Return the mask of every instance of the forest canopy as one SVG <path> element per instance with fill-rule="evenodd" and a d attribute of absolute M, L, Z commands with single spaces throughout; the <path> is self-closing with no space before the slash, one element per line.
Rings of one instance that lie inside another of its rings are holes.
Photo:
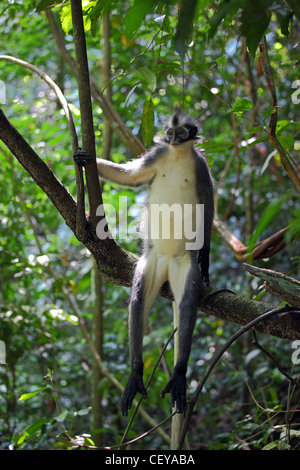
<path fill-rule="evenodd" d="M 98 181 L 95 157 L 121 163 L 139 156 L 161 138 L 163 124 L 176 105 L 198 120 L 200 129 L 199 148 L 204 152 L 214 179 L 215 216 L 211 247 L 211 285 L 199 307 L 187 377 L 187 391 L 191 403 L 176 448 L 205 449 L 298 449 L 300 443 L 299 414 L 300 286 L 299 281 L 300 193 L 299 132 L 300 87 L 299 70 L 300 9 L 297 0 L 158 1 L 79 0 L 12 0 L 0 6 L 0 164 L 0 277 L 1 281 L 0 320 L 0 443 L 2 449 L 30 449 L 111 448 L 132 440 L 131 449 L 170 449 L 171 433 L 171 403 L 160 396 L 173 365 L 172 320 L 172 293 L 165 285 L 151 310 L 144 343 L 145 376 L 152 382 L 132 424 L 120 415 L 119 404 L 128 373 L 128 299 L 135 261 L 141 250 L 141 242 L 134 235 L 146 188 L 130 189 Z M 91 155 L 94 163 L 83 170 L 74 165 L 73 156 L 79 147 Z M 96 210 L 103 201 L 105 210 L 104 220 Z M 106 221 L 112 236 L 97 236 L 106 232 Z M 268 319 L 259 322 L 259 316 L 268 314 Z"/>

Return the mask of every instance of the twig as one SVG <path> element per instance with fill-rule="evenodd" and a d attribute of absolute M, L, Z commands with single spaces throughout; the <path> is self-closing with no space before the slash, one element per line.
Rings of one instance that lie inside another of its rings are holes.
<path fill-rule="evenodd" d="M 250 322 L 235 333 L 215 355 L 210 364 L 207 371 L 199 383 L 193 396 L 187 411 L 182 429 L 178 443 L 178 450 L 180 450 L 183 444 L 185 438 L 195 405 L 206 381 L 214 368 L 225 352 L 232 344 L 235 341 L 243 334 L 256 325 L 256 324 L 265 320 L 272 316 L 288 312 L 290 313 L 295 311 L 294 307 L 285 306 L 269 310 L 271 311 L 266 312 Z"/>
<path fill-rule="evenodd" d="M 37 74 L 40 78 L 46 82 L 56 95 L 62 108 L 63 108 L 67 121 L 70 136 L 72 145 L 73 153 L 78 149 L 78 140 L 72 114 L 69 107 L 67 100 L 58 86 L 47 74 L 40 69 L 34 65 L 30 63 L 12 56 L 4 55 L 0 55 L 0 60 L 10 61 L 15 64 L 26 68 Z"/>
<path fill-rule="evenodd" d="M 273 361 L 277 368 L 288 380 L 294 384 L 294 385 L 299 386 L 300 384 L 294 379 L 283 369 L 282 368 L 278 362 L 270 352 L 266 350 L 263 346 L 259 344 L 257 338 L 255 330 L 252 331 L 253 336 L 253 340 L 252 344 L 258 348 L 260 350 L 268 357 Z"/>
<path fill-rule="evenodd" d="M 300 192 L 300 179 L 298 175 L 290 162 L 289 158 L 285 150 L 280 143 L 278 139 L 276 134 L 277 116 L 277 101 L 276 90 L 272 71 L 269 59 L 266 40 L 264 36 L 261 44 L 260 42 L 260 55 L 262 60 L 263 70 L 267 85 L 271 98 L 271 106 L 274 108 L 270 117 L 269 126 L 269 136 L 272 143 L 274 147 L 277 151 L 280 157 L 283 166 L 286 172 L 289 176 L 295 185 L 297 190 Z"/>
<path fill-rule="evenodd" d="M 153 432 L 157 430 L 161 427 L 173 417 L 177 412 L 175 410 L 174 412 L 161 422 L 152 428 L 148 431 L 139 436 L 138 437 L 124 443 L 122 439 L 122 443 L 118 445 L 106 447 L 103 449 L 110 450 L 122 447 L 127 447 L 127 446 L 135 443 L 149 435 Z"/>
<path fill-rule="evenodd" d="M 232 113 L 232 125 L 234 141 L 234 149 L 237 159 L 237 169 L 236 180 L 233 188 L 232 189 L 232 196 L 230 201 L 222 217 L 222 221 L 227 220 L 231 212 L 233 206 L 237 197 L 236 192 L 240 185 L 241 167 L 242 160 L 241 158 L 239 145 L 240 141 L 238 134 L 237 125 L 237 118 L 235 113 Z M 235 85 L 235 89 L 233 99 L 235 103 L 238 87 L 241 79 L 242 73 L 242 67 L 245 61 L 247 53 L 246 45 L 244 41 L 240 66 L 238 71 L 236 80 Z"/>
<path fill-rule="evenodd" d="M 270 408 L 265 408 L 259 404 L 254 395 L 248 381 L 239 370 L 234 367 L 233 366 L 227 359 L 223 358 L 223 362 L 226 364 L 239 375 L 245 384 L 253 401 L 257 407 L 257 408 L 266 413 L 271 413 L 269 412 L 275 413 L 275 417 L 279 412 L 278 410 L 274 410 Z"/>

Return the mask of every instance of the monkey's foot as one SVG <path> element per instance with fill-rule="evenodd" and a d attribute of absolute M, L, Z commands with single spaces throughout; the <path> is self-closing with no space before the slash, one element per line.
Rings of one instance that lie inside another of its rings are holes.
<path fill-rule="evenodd" d="M 122 399 L 121 406 L 122 415 L 127 417 L 128 411 L 132 405 L 133 399 L 138 391 L 143 397 L 143 398 L 147 398 L 147 393 L 145 388 L 143 382 L 142 376 L 136 373 L 131 373 L 131 374 L 126 385 Z"/>
<path fill-rule="evenodd" d="M 174 407 L 176 403 L 176 409 L 177 413 L 183 413 L 186 405 L 186 379 L 185 374 L 181 374 L 174 371 L 173 375 L 164 390 L 162 391 L 161 395 L 162 399 L 166 393 L 171 393 L 172 405 Z"/>

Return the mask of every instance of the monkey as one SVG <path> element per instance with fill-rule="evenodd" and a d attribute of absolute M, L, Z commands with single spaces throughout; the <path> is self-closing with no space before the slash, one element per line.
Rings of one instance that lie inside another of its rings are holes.
<path fill-rule="evenodd" d="M 172 405 L 178 413 L 183 413 L 186 406 L 186 380 L 187 364 L 189 359 L 198 303 L 203 295 L 203 283 L 209 286 L 209 260 L 211 233 L 214 213 L 213 196 L 213 180 L 205 156 L 195 145 L 198 138 L 199 126 L 196 119 L 186 115 L 180 108 L 175 108 L 174 113 L 163 125 L 164 137 L 149 150 L 136 159 L 120 164 L 97 158 L 97 167 L 100 178 L 129 187 L 148 186 L 146 215 L 142 217 L 143 250 L 135 266 L 129 308 L 129 342 L 131 366 L 131 372 L 123 393 L 121 408 L 123 416 L 127 415 L 137 391 L 146 399 L 147 395 L 143 380 L 143 337 L 148 313 L 162 286 L 168 281 L 178 310 L 178 357 L 171 377 L 161 394 L 162 399 L 167 392 L 171 394 Z M 182 226 L 186 221 L 185 217 L 175 217 L 175 209 L 184 212 L 184 207 L 189 207 L 187 218 L 193 220 L 194 228 L 198 206 L 204 207 L 204 214 L 194 233 L 194 244 L 182 231 Z M 162 205 L 166 205 L 170 209 L 159 218 L 157 214 Z M 195 242 L 198 230 L 202 231 L 201 244 Z M 165 237 L 163 231 L 163 222 L 169 226 Z M 79 157 L 74 162 L 85 164 Z"/>

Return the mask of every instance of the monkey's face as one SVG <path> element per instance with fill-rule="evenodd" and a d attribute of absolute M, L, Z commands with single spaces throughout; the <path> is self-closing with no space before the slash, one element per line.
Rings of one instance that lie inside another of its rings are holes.
<path fill-rule="evenodd" d="M 172 145 L 179 145 L 184 143 L 190 140 L 195 140 L 197 135 L 198 129 L 193 120 L 180 111 L 177 111 L 169 120 L 164 127 L 165 137 L 165 142 Z"/>

